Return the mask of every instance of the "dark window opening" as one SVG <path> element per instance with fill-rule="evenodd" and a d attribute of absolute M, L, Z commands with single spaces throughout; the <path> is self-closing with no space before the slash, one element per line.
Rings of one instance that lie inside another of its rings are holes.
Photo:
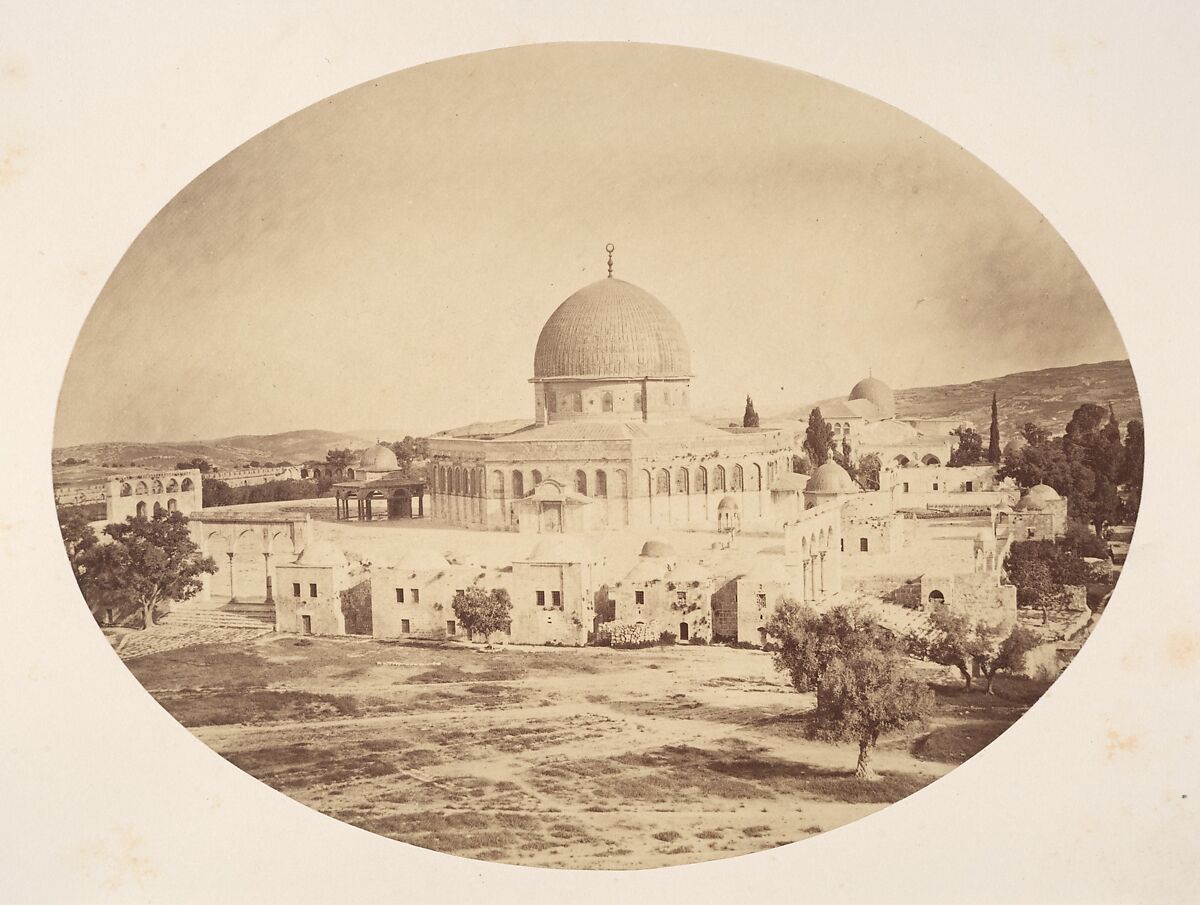
<path fill-rule="evenodd" d="M 404 589 L 402 588 L 395 588 L 396 602 L 399 603 L 405 603 Z"/>
<path fill-rule="evenodd" d="M 296 597 L 302 597 L 301 584 L 297 582 L 292 584 L 293 596 Z"/>
<path fill-rule="evenodd" d="M 309 596 L 314 598 L 317 597 L 317 583 L 309 583 Z"/>

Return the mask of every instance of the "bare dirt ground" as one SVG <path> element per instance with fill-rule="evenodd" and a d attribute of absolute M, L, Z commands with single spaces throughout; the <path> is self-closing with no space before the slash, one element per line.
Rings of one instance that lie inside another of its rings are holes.
<path fill-rule="evenodd" d="M 271 635 L 249 642 L 203 646 L 149 655 L 127 665 L 171 713 L 228 760 L 280 791 L 335 818 L 408 843 L 468 857 L 550 867 L 619 869 L 652 867 L 725 857 L 790 843 L 852 821 L 916 791 L 983 747 L 1024 712 L 1041 689 L 1017 680 L 998 685 L 999 696 L 965 695 L 954 682 L 938 687 L 938 711 L 930 726 L 882 742 L 873 762 L 885 778 L 872 784 L 852 777 L 857 747 L 813 742 L 805 737 L 805 715 L 813 700 L 792 690 L 763 651 L 684 646 L 631 651 L 511 647 L 491 653 L 455 644 L 431 646 L 352 639 L 305 639 Z"/>

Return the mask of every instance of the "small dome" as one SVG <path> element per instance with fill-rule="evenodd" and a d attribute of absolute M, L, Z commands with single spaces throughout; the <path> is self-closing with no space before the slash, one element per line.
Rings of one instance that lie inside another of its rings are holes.
<path fill-rule="evenodd" d="M 316 540 L 305 546 L 296 562 L 297 565 L 316 567 L 341 567 L 347 564 L 345 556 L 332 542 L 325 540 Z"/>
<path fill-rule="evenodd" d="M 1025 490 L 1015 508 L 1019 510 L 1042 510 L 1048 503 L 1062 499 L 1060 495 L 1050 486 L 1043 484 L 1039 484 Z"/>
<path fill-rule="evenodd" d="M 585 377 L 605 378 L 690 377 L 690 352 L 681 325 L 663 304 L 643 289 L 619 279 L 605 278 L 592 283 L 573 294 L 553 312 L 541 331 L 535 351 L 534 378 Z"/>
<path fill-rule="evenodd" d="M 398 570 L 408 572 L 433 572 L 448 569 L 450 565 L 446 558 L 440 554 L 432 551 L 414 548 L 410 548 L 402 554 L 396 564 Z"/>
<path fill-rule="evenodd" d="M 379 443 L 364 451 L 360 459 L 359 469 L 368 472 L 385 472 L 397 470 L 399 466 L 397 458 L 393 450 L 384 444 Z"/>
<path fill-rule="evenodd" d="M 676 554 L 672 546 L 666 542 L 655 540 L 648 540 L 644 544 L 639 555 L 642 557 L 665 558 L 674 558 Z"/>
<path fill-rule="evenodd" d="M 536 544 L 526 561 L 541 563 L 575 563 L 586 562 L 591 559 L 583 552 L 575 539 L 562 534 L 547 534 Z"/>
<path fill-rule="evenodd" d="M 730 495 L 725 495 L 720 501 L 718 505 L 718 512 L 727 511 L 738 512 L 740 507 L 736 499 Z"/>
<path fill-rule="evenodd" d="M 891 388 L 879 380 L 872 377 L 868 377 L 858 382 L 852 389 L 848 397 L 850 401 L 862 399 L 869 401 L 875 406 L 881 418 L 888 419 L 894 418 L 896 411 L 894 394 Z"/>
<path fill-rule="evenodd" d="M 828 494 L 841 494 L 856 493 L 858 489 L 844 468 L 831 460 L 818 467 L 810 478 L 805 489 L 805 493 Z"/>

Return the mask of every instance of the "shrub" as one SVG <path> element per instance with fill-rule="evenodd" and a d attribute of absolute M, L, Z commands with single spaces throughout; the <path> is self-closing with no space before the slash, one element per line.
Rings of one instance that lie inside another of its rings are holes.
<path fill-rule="evenodd" d="M 671 842 L 680 838 L 680 833 L 673 831 L 663 831 L 652 834 L 652 838 L 662 842 Z"/>
<path fill-rule="evenodd" d="M 701 636 L 692 636 L 689 640 L 689 644 L 701 646 L 705 646 L 709 643 L 707 639 Z"/>
<path fill-rule="evenodd" d="M 659 634 L 658 643 L 663 646 L 675 645 L 677 639 L 677 634 L 669 630 L 664 630 Z"/>

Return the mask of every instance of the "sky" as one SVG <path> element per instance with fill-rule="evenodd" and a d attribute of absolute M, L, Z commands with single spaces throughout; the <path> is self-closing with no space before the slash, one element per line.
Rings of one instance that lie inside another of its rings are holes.
<path fill-rule="evenodd" d="M 60 395 L 55 446 L 111 440 L 154 442 L 302 429 L 434 431 L 463 423 L 532 416 L 532 360 L 540 327 L 562 299 L 606 272 L 605 243 L 616 245 L 614 273 L 656 295 L 680 319 L 692 350 L 694 410 L 739 412 L 746 393 L 764 415 L 844 393 L 868 372 L 897 388 L 955 383 L 1018 371 L 1127 357 L 1115 324 L 1085 270 L 1060 236 L 1014 188 L 949 139 L 885 103 L 794 69 L 714 52 L 646 44 L 528 46 L 450 59 L 394 73 L 335 95 L 279 122 L 220 159 L 166 204 L 117 263 L 80 333 Z"/>

